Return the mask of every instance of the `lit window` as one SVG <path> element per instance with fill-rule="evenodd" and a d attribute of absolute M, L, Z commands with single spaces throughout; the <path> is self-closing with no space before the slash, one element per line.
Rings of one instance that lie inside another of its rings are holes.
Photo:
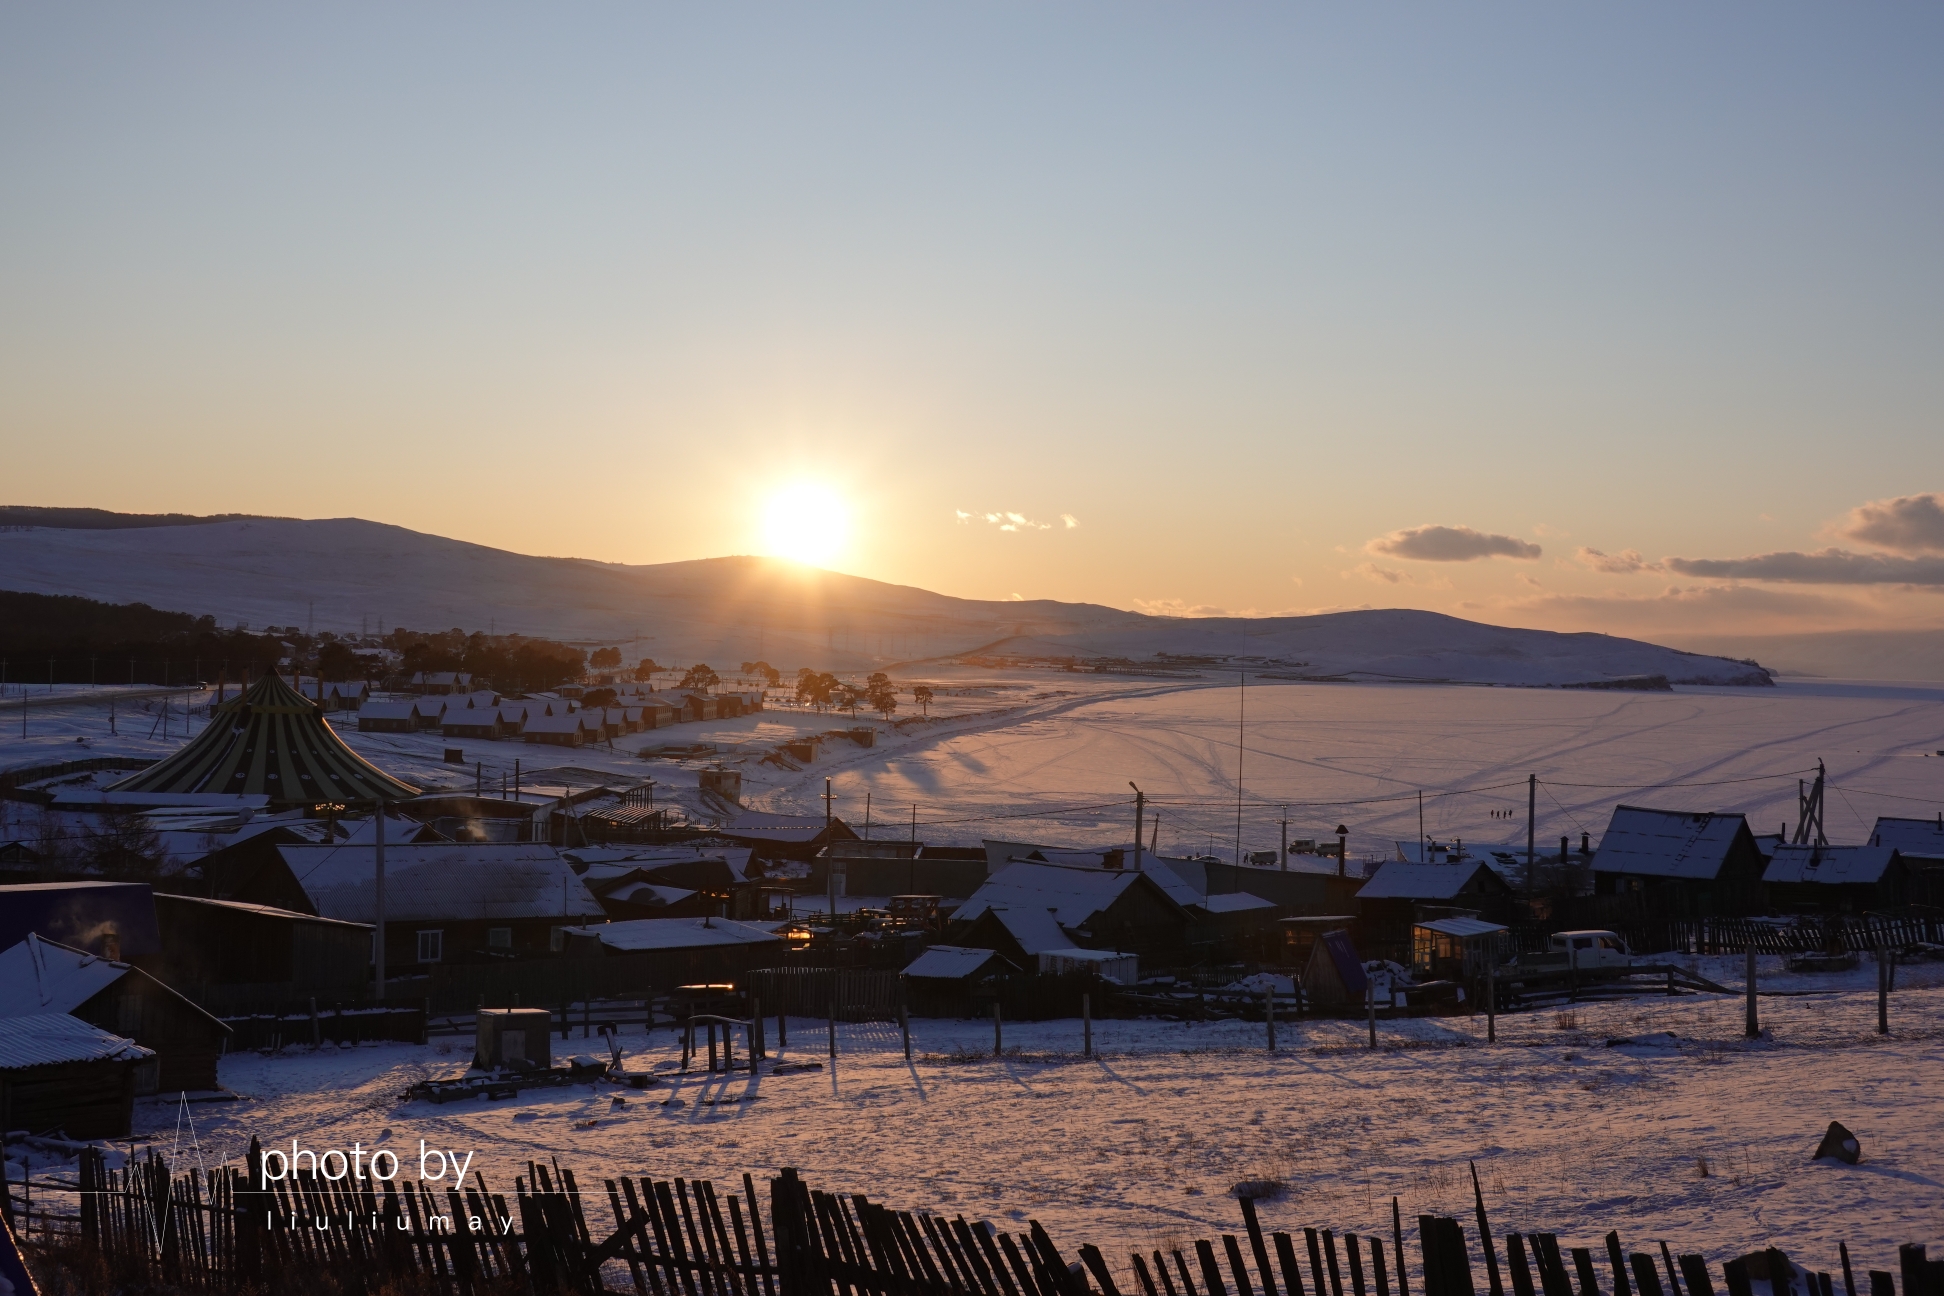
<path fill-rule="evenodd" d="M 442 930 L 422 930 L 417 933 L 418 951 L 418 962 L 423 963 L 436 963 L 442 961 L 443 932 Z"/>

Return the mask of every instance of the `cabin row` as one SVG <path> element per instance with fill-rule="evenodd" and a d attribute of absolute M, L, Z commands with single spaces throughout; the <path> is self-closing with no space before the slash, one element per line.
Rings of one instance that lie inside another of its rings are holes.
<path fill-rule="evenodd" d="M 763 708 L 761 692 L 693 693 L 618 693 L 605 704 L 589 706 L 569 697 L 550 694 L 509 699 L 489 691 L 468 693 L 430 693 L 417 697 L 372 699 L 363 703 L 357 718 L 360 732 L 403 732 L 440 731 L 444 737 L 466 739 L 522 739 L 528 742 L 574 747 L 599 743 L 629 734 L 686 723 L 732 718 Z"/>

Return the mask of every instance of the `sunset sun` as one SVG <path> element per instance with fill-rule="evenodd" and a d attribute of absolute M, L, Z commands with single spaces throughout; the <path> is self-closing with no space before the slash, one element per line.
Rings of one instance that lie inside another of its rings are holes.
<path fill-rule="evenodd" d="M 802 481 L 785 484 L 772 492 L 763 504 L 760 516 L 762 552 L 814 565 L 824 565 L 844 552 L 850 531 L 849 505 L 840 494 L 822 482 Z"/>

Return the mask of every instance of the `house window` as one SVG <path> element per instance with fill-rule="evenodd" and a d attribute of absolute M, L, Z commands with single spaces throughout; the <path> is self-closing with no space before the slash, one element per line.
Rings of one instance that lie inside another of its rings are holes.
<path fill-rule="evenodd" d="M 435 930 L 422 930 L 417 933 L 417 958 L 419 963 L 436 963 L 442 961 L 443 933 L 442 929 Z"/>
<path fill-rule="evenodd" d="M 553 926 L 550 930 L 549 947 L 550 951 L 557 953 L 564 949 L 565 933 L 565 928 L 561 926 Z"/>
<path fill-rule="evenodd" d="M 489 950 L 511 950 L 513 943 L 513 933 L 510 927 L 489 928 L 487 933 Z"/>

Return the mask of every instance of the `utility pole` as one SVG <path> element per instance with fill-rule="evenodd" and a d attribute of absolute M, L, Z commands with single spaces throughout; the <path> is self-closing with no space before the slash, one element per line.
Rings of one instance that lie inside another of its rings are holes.
<path fill-rule="evenodd" d="M 826 789 L 824 797 L 826 804 L 826 832 L 824 833 L 829 917 L 834 921 L 836 913 L 835 876 L 832 834 L 832 802 L 831 779 L 826 776 Z M 833 1047 L 834 1045 L 834 1023 L 833 1025 Z"/>
<path fill-rule="evenodd" d="M 1529 892 L 1534 884 L 1536 807 L 1536 773 L 1528 775 L 1528 826 L 1526 850 L 1526 871 L 1525 884 Z"/>
<path fill-rule="evenodd" d="M 374 930 L 375 998 L 381 1002 L 385 999 L 386 975 L 385 859 L 384 854 L 385 803 L 382 797 L 375 800 L 375 897 L 376 921 Z"/>
<path fill-rule="evenodd" d="M 1287 807 L 1284 805 L 1281 823 L 1281 844 L 1280 857 L 1281 871 L 1287 872 L 1287 863 L 1289 851 L 1288 842 L 1288 828 Z M 1273 1038 L 1273 1025 L 1270 1033 Z"/>
<path fill-rule="evenodd" d="M 1144 793 L 1130 780 L 1128 785 L 1136 792 L 1134 830 L 1134 871 L 1141 872 L 1143 819 L 1144 815 Z"/>
<path fill-rule="evenodd" d="M 1238 726 L 1238 746 L 1236 823 L 1234 853 L 1235 864 L 1239 868 L 1242 859 L 1241 844 L 1243 801 L 1243 778 L 1246 708 L 1246 674 L 1239 671 Z"/>

